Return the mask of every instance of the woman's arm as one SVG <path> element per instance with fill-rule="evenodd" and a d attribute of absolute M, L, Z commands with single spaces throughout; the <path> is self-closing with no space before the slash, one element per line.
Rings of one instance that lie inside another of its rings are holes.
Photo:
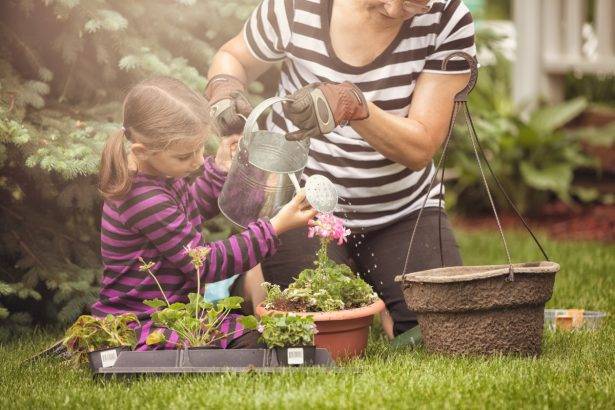
<path fill-rule="evenodd" d="M 208 73 L 208 79 L 220 74 L 225 74 L 235 77 L 245 84 L 248 84 L 259 76 L 269 68 L 273 63 L 260 60 L 253 56 L 245 42 L 242 32 L 226 43 L 221 47 L 214 57 Z"/>
<path fill-rule="evenodd" d="M 455 95 L 466 85 L 470 74 L 445 74 L 423 73 L 417 80 L 408 116 L 404 118 L 387 113 L 369 101 L 369 115 L 368 119 L 351 122 L 353 129 L 358 133 L 376 150 L 389 159 L 406 166 L 413 170 L 420 170 L 429 164 L 443 142 L 447 133 L 454 102 Z"/>

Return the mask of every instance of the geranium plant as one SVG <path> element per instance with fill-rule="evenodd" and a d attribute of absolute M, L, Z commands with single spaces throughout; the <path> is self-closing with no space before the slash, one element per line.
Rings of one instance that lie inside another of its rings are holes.
<path fill-rule="evenodd" d="M 65 333 L 62 343 L 71 354 L 71 359 L 76 364 L 87 360 L 87 353 L 95 350 L 125 346 L 134 348 L 136 344 L 136 336 L 134 331 L 129 325 L 139 323 L 138 319 L 135 314 L 129 313 L 118 315 L 109 315 L 101 318 L 88 315 L 82 315 L 75 322 Z"/>
<path fill-rule="evenodd" d="M 197 292 L 188 294 L 188 303 L 175 302 L 171 304 L 166 297 L 163 289 L 151 270 L 153 263 L 140 259 L 141 263 L 140 270 L 145 271 L 153 277 L 163 296 L 163 300 L 159 299 L 144 300 L 145 304 L 156 310 L 150 315 L 155 325 L 173 330 L 180 336 L 176 343 L 177 347 L 188 347 L 211 346 L 222 339 L 226 338 L 241 330 L 228 333 L 220 331 L 221 326 L 232 310 L 239 309 L 243 301 L 243 297 L 231 296 L 212 303 L 204 299 L 205 288 L 201 292 L 200 275 L 206 258 L 210 252 L 209 247 L 201 247 L 191 248 L 187 247 L 185 251 L 191 258 L 196 272 Z M 164 332 L 160 329 L 151 333 L 145 342 L 149 345 L 156 345 L 167 341 Z M 240 316 L 237 321 L 242 324 L 245 329 L 256 329 L 258 323 L 255 316 Z"/>
<path fill-rule="evenodd" d="M 268 348 L 314 346 L 314 336 L 316 333 L 316 327 L 312 316 L 302 316 L 290 314 L 278 314 L 266 315 L 261 318 L 261 323 L 258 327 L 258 331 L 262 334 L 261 339 L 267 346 Z"/>
<path fill-rule="evenodd" d="M 336 263 L 328 257 L 327 251 L 328 245 L 335 240 L 339 246 L 345 243 L 350 232 L 344 225 L 343 220 L 331 214 L 319 213 L 314 220 L 310 221 L 308 237 L 317 237 L 320 241 L 320 247 L 316 253 L 315 267 L 303 270 L 289 287 L 282 291 L 278 285 L 273 285 L 265 282 L 263 285 L 267 293 L 265 308 L 270 309 L 288 311 L 329 311 L 361 307 L 368 305 L 375 301 L 377 297 L 370 285 L 353 273 L 348 265 Z"/>

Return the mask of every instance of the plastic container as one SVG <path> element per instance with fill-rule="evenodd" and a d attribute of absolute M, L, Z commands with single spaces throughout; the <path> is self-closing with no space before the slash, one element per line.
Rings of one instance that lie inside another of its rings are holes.
<path fill-rule="evenodd" d="M 326 349 L 310 347 L 300 348 L 304 365 L 299 364 L 300 356 L 296 350 L 289 355 L 286 350 L 286 355 L 281 353 L 280 359 L 286 358 L 286 363 L 278 360 L 278 352 L 274 349 L 197 349 L 159 350 L 139 352 L 131 351 L 120 351 L 113 365 L 92 367 L 94 376 L 110 376 L 114 375 L 131 376 L 149 374 L 182 374 L 205 373 L 254 372 L 273 372 L 300 369 L 306 367 L 329 369 L 335 368 L 335 363 Z"/>
<path fill-rule="evenodd" d="M 544 322 L 545 328 L 552 331 L 559 330 L 571 330 L 575 329 L 586 330 L 597 330 L 602 324 L 607 314 L 606 312 L 596 311 L 586 311 L 575 309 L 544 309 Z M 580 313 L 583 320 L 574 317 Z"/>
<path fill-rule="evenodd" d="M 114 366 L 119 356 L 121 351 L 130 351 L 132 347 L 128 346 L 120 346 L 118 347 L 101 349 L 89 352 L 88 353 L 90 368 L 92 372 L 96 372 L 101 368 L 105 368 Z"/>

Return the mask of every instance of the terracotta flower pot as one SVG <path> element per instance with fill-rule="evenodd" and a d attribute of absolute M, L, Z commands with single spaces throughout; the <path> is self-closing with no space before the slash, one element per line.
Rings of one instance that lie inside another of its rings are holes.
<path fill-rule="evenodd" d="M 328 312 L 292 312 L 298 315 L 305 316 L 313 316 L 318 332 L 315 337 L 315 346 L 327 349 L 334 360 L 351 358 L 356 357 L 364 353 L 367 343 L 369 328 L 373 320 L 373 316 L 384 309 L 384 304 L 382 300 L 378 299 L 377 301 L 367 306 L 359 308 Z M 262 304 L 256 307 L 256 314 L 259 316 L 275 313 L 289 313 L 281 311 L 267 310 Z"/>
<path fill-rule="evenodd" d="M 560 266 L 555 262 L 513 263 L 514 281 L 506 281 L 509 271 L 509 265 L 448 267 L 417 272 L 396 277 L 396 281 L 401 282 L 405 299 L 409 309 L 417 313 L 424 343 L 428 351 L 449 354 L 487 354 L 510 353 L 534 356 L 540 354 L 543 331 L 544 305 L 551 297 L 556 273 Z"/>

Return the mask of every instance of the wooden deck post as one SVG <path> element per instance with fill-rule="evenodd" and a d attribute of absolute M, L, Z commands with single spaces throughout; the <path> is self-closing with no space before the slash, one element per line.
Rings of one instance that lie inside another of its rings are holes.
<path fill-rule="evenodd" d="M 523 110 L 531 110 L 536 104 L 540 96 L 541 88 L 542 57 L 541 52 L 542 33 L 541 26 L 541 2 L 534 0 L 513 0 L 513 13 L 517 39 L 516 56 L 513 68 L 513 99 L 516 105 Z"/>

